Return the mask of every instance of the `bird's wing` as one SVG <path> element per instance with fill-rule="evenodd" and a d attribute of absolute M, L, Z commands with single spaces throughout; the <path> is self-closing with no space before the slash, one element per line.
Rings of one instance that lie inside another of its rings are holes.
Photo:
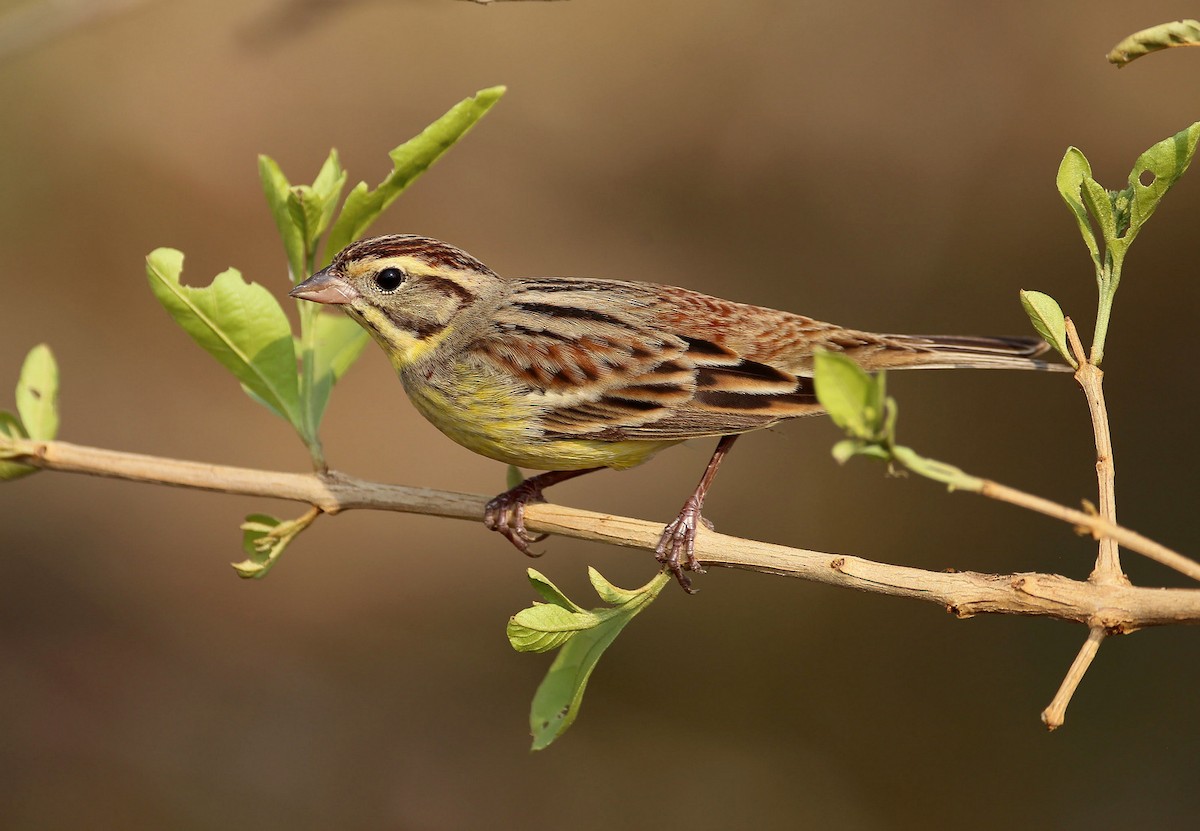
<path fill-rule="evenodd" d="M 526 281 L 493 316 L 489 332 L 472 346 L 475 354 L 522 385 L 541 410 L 541 428 L 547 438 L 667 440 L 745 432 L 788 418 L 820 412 L 811 380 L 749 358 L 712 339 L 690 336 L 685 325 L 662 325 L 658 286 L 560 278 Z"/>

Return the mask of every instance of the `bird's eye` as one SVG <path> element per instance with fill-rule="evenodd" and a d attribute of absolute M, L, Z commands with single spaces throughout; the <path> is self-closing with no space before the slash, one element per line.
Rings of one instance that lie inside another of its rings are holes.
<path fill-rule="evenodd" d="M 396 267 L 388 267 L 377 272 L 374 278 L 374 282 L 379 289 L 384 292 L 392 292 L 398 289 L 405 279 L 405 273 Z"/>

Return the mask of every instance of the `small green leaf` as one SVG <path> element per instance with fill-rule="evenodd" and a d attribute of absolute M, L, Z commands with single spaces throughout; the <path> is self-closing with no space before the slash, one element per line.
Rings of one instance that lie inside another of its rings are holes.
<path fill-rule="evenodd" d="M 29 352 L 24 362 L 16 389 L 16 402 L 22 425 L 29 438 L 40 440 L 53 440 L 57 434 L 60 421 L 57 408 L 58 386 L 58 368 L 52 353 L 46 344 L 39 344 Z"/>
<path fill-rule="evenodd" d="M 595 627 L 604 619 L 588 611 L 574 612 L 553 603 L 536 603 L 510 618 L 506 628 L 506 633 L 512 647 L 519 652 L 545 652 L 561 646 L 578 633 Z"/>
<path fill-rule="evenodd" d="M 249 559 L 231 565 L 242 578 L 257 578 L 265 575 L 282 550 L 274 551 L 275 539 L 269 536 L 282 522 L 279 518 L 263 514 L 251 514 L 246 516 L 245 521 L 240 527 L 243 532 L 242 546 Z"/>
<path fill-rule="evenodd" d="M 325 262 L 347 245 L 359 239 L 380 214 L 417 178 L 434 163 L 478 121 L 503 95 L 505 88 L 499 86 L 479 91 L 476 95 L 457 104 L 417 136 L 390 152 L 394 170 L 373 191 L 362 181 L 351 190 L 329 234 Z"/>
<path fill-rule="evenodd" d="M 1075 216 L 1081 235 L 1088 249 L 1098 274 L 1103 268 L 1099 247 L 1082 194 L 1085 182 L 1094 182 L 1089 162 L 1081 151 L 1071 146 L 1067 151 L 1060 165 L 1057 176 L 1057 187 L 1064 201 Z"/>
<path fill-rule="evenodd" d="M 340 379 L 359 356 L 370 338 L 367 332 L 351 319 L 340 313 L 320 312 L 312 318 L 315 329 L 315 342 L 313 355 L 314 379 L 311 391 L 306 402 L 309 409 L 309 423 L 314 434 L 320 425 L 334 384 Z"/>
<path fill-rule="evenodd" d="M 832 449 L 832 454 L 835 460 L 840 464 L 844 464 L 851 458 L 859 453 L 865 444 L 862 440 L 856 439 L 844 439 L 836 442 Z"/>
<path fill-rule="evenodd" d="M 339 168 L 339 177 L 329 188 L 328 192 L 323 192 L 315 186 L 300 185 L 292 187 L 288 193 L 287 204 L 290 217 L 304 242 L 306 254 L 314 252 L 316 247 L 316 241 L 329 225 L 336 207 L 338 198 L 346 180 L 346 173 Z"/>
<path fill-rule="evenodd" d="M 1120 68 L 1141 56 L 1168 48 L 1200 45 L 1200 21 L 1188 19 L 1158 25 L 1136 32 L 1119 42 L 1106 56 L 1107 60 Z"/>
<path fill-rule="evenodd" d="M 527 578 L 536 592 L 548 602 L 573 612 L 584 612 L 582 608 L 575 604 L 552 582 L 537 570 L 532 568 L 527 568 Z"/>
<path fill-rule="evenodd" d="M 669 574 L 660 573 L 641 589 L 630 591 L 616 588 L 592 568 L 588 575 L 602 597 L 616 601 L 616 606 L 584 612 L 542 575 L 530 568 L 530 580 L 539 594 L 550 601 L 521 611 L 510 620 L 508 630 L 509 641 L 518 651 L 546 651 L 557 646 L 561 648 L 535 695 L 531 708 L 530 720 L 534 751 L 545 748 L 567 729 L 577 716 L 589 678 L 602 654 L 632 618 L 655 599 L 671 578 Z"/>
<path fill-rule="evenodd" d="M 1064 315 L 1057 301 L 1049 295 L 1036 291 L 1020 290 L 1021 302 L 1031 322 L 1040 335 L 1049 343 L 1073 366 L 1078 367 L 1077 361 L 1071 353 L 1068 345 Z"/>
<path fill-rule="evenodd" d="M 230 269 L 218 275 L 208 287 L 200 288 L 180 285 L 183 255 L 175 249 L 159 248 L 147 257 L 147 273 L 152 291 L 163 306 L 195 341 L 235 375 L 242 384 L 275 412 L 283 415 L 303 434 L 297 383 L 296 358 L 290 324 L 275 298 L 262 286 L 244 281 L 237 270 Z"/>
<path fill-rule="evenodd" d="M 232 565 L 240 576 L 247 579 L 262 579 L 276 563 L 291 541 L 312 523 L 320 513 L 314 508 L 296 520 L 282 520 L 266 514 L 251 514 L 246 516 L 245 521 L 240 527 L 243 532 L 242 546 L 248 558 Z"/>
<path fill-rule="evenodd" d="M 0 437 L 12 439 L 25 439 L 29 438 L 18 418 L 10 412 L 0 411 Z M 37 472 L 38 468 L 5 460 L 5 455 L 0 452 L 0 481 L 10 481 Z"/>
<path fill-rule="evenodd" d="M 589 565 L 588 570 L 589 581 L 602 601 L 614 606 L 620 606 L 636 600 L 642 590 L 627 590 L 619 588 L 610 582 L 597 570 Z"/>
<path fill-rule="evenodd" d="M 307 266 L 305 254 L 305 239 L 301 228 L 297 224 L 290 208 L 291 185 L 277 163 L 271 158 L 265 155 L 259 155 L 259 173 L 265 195 L 283 242 L 288 261 L 290 276 L 293 283 L 307 277 Z"/>
<path fill-rule="evenodd" d="M 316 231 L 312 237 L 312 242 L 329 227 L 347 180 L 347 173 L 341 166 L 339 157 L 336 149 L 332 149 L 312 185 L 312 190 L 318 198 L 321 208 L 316 225 Z"/>
<path fill-rule="evenodd" d="M 518 467 L 511 464 L 507 466 L 506 475 L 506 487 L 510 490 L 522 484 L 525 478 Z"/>
<path fill-rule="evenodd" d="M 0 411 L 0 436 L 4 436 L 12 439 L 25 439 L 29 438 L 28 434 L 25 430 L 19 418 L 15 415 L 7 411 Z"/>
<path fill-rule="evenodd" d="M 883 414 L 875 408 L 880 408 L 881 390 L 877 388 L 877 383 L 851 359 L 841 354 L 818 349 L 814 359 L 814 376 L 815 388 L 818 399 L 836 425 L 854 438 L 873 439 L 876 434 L 876 423 Z"/>

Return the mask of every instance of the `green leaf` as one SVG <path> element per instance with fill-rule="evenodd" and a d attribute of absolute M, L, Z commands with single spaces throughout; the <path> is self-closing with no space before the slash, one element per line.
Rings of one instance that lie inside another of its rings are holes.
<path fill-rule="evenodd" d="M 548 602 L 573 612 L 584 612 L 582 608 L 575 604 L 553 583 L 536 569 L 527 568 L 527 576 L 533 588 Z"/>
<path fill-rule="evenodd" d="M 312 239 L 313 241 L 329 227 L 347 180 L 347 173 L 341 166 L 339 157 L 336 149 L 332 149 L 312 185 L 312 189 L 319 201 L 321 209 Z"/>
<path fill-rule="evenodd" d="M 315 252 L 316 242 L 320 235 L 328 228 L 347 177 L 345 171 L 341 169 L 336 152 L 332 151 L 312 186 L 303 185 L 291 187 L 286 199 L 290 217 L 304 243 L 305 258 Z"/>
<path fill-rule="evenodd" d="M 577 716 L 588 681 L 600 657 L 631 619 L 655 599 L 671 578 L 669 574 L 659 573 L 644 587 L 631 591 L 615 587 L 593 569 L 589 569 L 589 577 L 601 596 L 616 604 L 607 608 L 585 611 L 569 600 L 544 576 L 530 568 L 529 577 L 536 590 L 550 602 L 522 610 L 510 620 L 508 630 L 509 642 L 520 651 L 546 651 L 560 645 L 560 650 L 534 696 L 530 717 L 534 751 L 545 748 L 566 730 Z"/>
<path fill-rule="evenodd" d="M 306 403 L 309 411 L 309 424 L 314 436 L 320 424 L 334 384 L 340 379 L 359 356 L 370 338 L 367 332 L 351 319 L 340 313 L 319 312 L 312 320 L 315 331 L 313 354 L 314 381 Z"/>
<path fill-rule="evenodd" d="M 588 570 L 589 581 L 602 601 L 611 605 L 620 606 L 636 600 L 642 590 L 627 590 L 619 588 L 610 582 L 597 570 L 589 565 Z"/>
<path fill-rule="evenodd" d="M 249 559 L 231 565 L 242 578 L 259 578 L 265 575 L 286 546 L 277 546 L 275 538 L 269 535 L 282 523 L 280 519 L 264 514 L 251 514 L 246 516 L 245 521 L 240 527 L 243 532 L 242 546 Z"/>
<path fill-rule="evenodd" d="M 351 190 L 329 235 L 325 259 L 326 264 L 341 249 L 358 239 L 384 210 L 417 178 L 435 162 L 477 122 L 503 95 L 505 88 L 499 86 L 479 91 L 476 95 L 460 102 L 416 137 L 392 150 L 390 154 L 394 169 L 373 191 L 362 181 Z"/>
<path fill-rule="evenodd" d="M 844 355 L 819 349 L 814 356 L 814 376 L 815 388 L 818 399 L 836 425 L 852 437 L 866 439 L 875 439 L 877 422 L 881 416 L 881 390 L 876 382 L 852 360 Z"/>
<path fill-rule="evenodd" d="M 1036 291 L 1020 290 L 1020 296 L 1022 305 L 1036 330 L 1050 344 L 1073 366 L 1077 367 L 1078 363 L 1072 354 L 1068 345 L 1064 315 L 1057 301 L 1049 295 Z"/>
<path fill-rule="evenodd" d="M 294 283 L 307 277 L 307 264 L 305 254 L 305 239 L 302 229 L 296 222 L 290 207 L 291 185 L 277 163 L 271 158 L 265 155 L 259 155 L 259 173 L 265 195 L 283 242 L 288 261 L 291 280 Z"/>
<path fill-rule="evenodd" d="M 1129 225 L 1122 238 L 1123 248 L 1127 248 L 1145 223 L 1154 212 L 1163 197 L 1188 169 L 1196 150 L 1197 142 L 1200 137 L 1200 121 L 1172 136 L 1152 146 L 1137 159 L 1128 179 L 1129 186 L 1127 190 L 1133 199 L 1129 209 Z"/>
<path fill-rule="evenodd" d="M 1075 217 L 1082 237 L 1088 249 L 1098 274 L 1104 268 L 1099 247 L 1082 194 L 1085 182 L 1094 182 L 1089 162 L 1081 151 L 1074 147 L 1070 147 L 1065 154 L 1058 171 L 1056 183 L 1061 196 Z"/>
<path fill-rule="evenodd" d="M 0 437 L 5 437 L 11 439 L 25 439 L 29 438 L 18 418 L 9 412 L 0 411 Z M 0 452 L 0 481 L 10 481 L 37 472 L 38 468 L 5 460 L 5 456 Z"/>
<path fill-rule="evenodd" d="M 331 150 L 312 185 L 291 185 L 276 162 L 268 156 L 259 155 L 259 172 L 264 192 L 283 241 L 293 283 L 308 277 L 310 260 L 315 252 L 317 239 L 328 228 L 347 179 L 336 150 Z"/>
<path fill-rule="evenodd" d="M 588 611 L 575 612 L 553 603 L 536 603 L 530 607 L 522 610 L 510 618 L 506 628 L 506 633 L 512 647 L 519 652 L 545 652 L 561 646 L 578 633 L 592 629 L 602 622 L 603 618 Z"/>
<path fill-rule="evenodd" d="M 1109 62 L 1121 67 L 1141 56 L 1168 48 L 1200 45 L 1200 21 L 1188 19 L 1162 24 L 1136 32 L 1122 40 L 1105 56 Z"/>
<path fill-rule="evenodd" d="M 163 306 L 194 340 L 234 374 L 246 388 L 275 412 L 284 416 L 303 434 L 298 393 L 295 352 L 290 324 L 275 298 L 262 286 L 244 281 L 237 270 L 230 269 L 218 275 L 208 287 L 200 288 L 180 285 L 183 254 L 175 249 L 159 248 L 147 257 L 147 274 L 152 291 Z"/>
<path fill-rule="evenodd" d="M 282 520 L 266 514 L 251 514 L 246 516 L 245 521 L 240 527 L 243 532 L 242 546 L 248 558 L 232 565 L 240 576 L 247 579 L 262 579 L 278 561 L 283 552 L 294 539 L 314 521 L 320 512 L 314 509 L 295 520 Z"/>
<path fill-rule="evenodd" d="M 510 490 L 522 484 L 525 478 L 518 467 L 511 464 L 507 466 L 506 475 L 506 487 Z"/>
<path fill-rule="evenodd" d="M 52 353 L 47 345 L 41 344 L 34 347 L 28 354 L 24 362 L 16 389 L 16 404 L 24 430 L 29 438 L 40 440 L 53 440 L 57 434 L 60 421 L 57 408 L 58 386 L 58 368 Z"/>

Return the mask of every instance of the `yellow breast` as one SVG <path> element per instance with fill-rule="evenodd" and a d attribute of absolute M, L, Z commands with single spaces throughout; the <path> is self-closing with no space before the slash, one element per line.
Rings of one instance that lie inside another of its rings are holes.
<path fill-rule="evenodd" d="M 597 467 L 628 468 L 643 463 L 664 448 L 678 444 L 678 440 L 648 441 L 604 441 L 588 439 L 554 439 L 543 437 L 539 421 L 543 406 L 502 377 L 490 376 L 472 367 L 456 365 L 427 378 L 412 368 L 401 370 L 400 375 L 410 399 L 421 414 L 442 432 L 457 443 L 481 455 L 520 467 L 542 470 L 573 470 Z"/>

